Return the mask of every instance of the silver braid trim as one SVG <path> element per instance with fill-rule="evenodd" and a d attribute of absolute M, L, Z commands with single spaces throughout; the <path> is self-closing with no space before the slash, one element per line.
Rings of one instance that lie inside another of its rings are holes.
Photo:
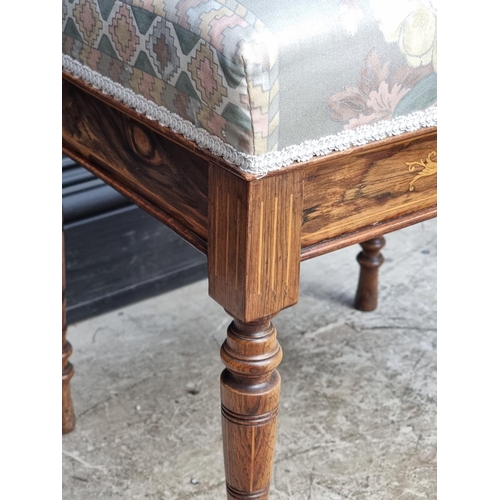
<path fill-rule="evenodd" d="M 222 157 L 225 161 L 238 167 L 243 171 L 261 177 L 272 171 L 278 170 L 295 162 L 304 162 L 316 156 L 323 156 L 335 151 L 339 151 L 381 140 L 385 138 L 424 128 L 437 126 L 437 106 L 393 119 L 359 127 L 353 130 L 345 130 L 335 135 L 328 136 L 315 140 L 309 140 L 297 145 L 289 146 L 281 150 L 258 155 L 248 155 L 237 150 L 217 137 L 185 120 L 178 115 L 115 82 L 84 65 L 67 55 L 62 54 L 62 66 L 64 70 L 105 94 L 109 95 L 140 113 L 192 141 L 217 156 Z"/>

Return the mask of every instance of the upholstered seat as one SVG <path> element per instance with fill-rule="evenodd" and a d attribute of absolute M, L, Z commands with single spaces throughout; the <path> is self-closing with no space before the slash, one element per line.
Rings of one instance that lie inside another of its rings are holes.
<path fill-rule="evenodd" d="M 367 0 L 316 1 L 304 0 L 273 1 L 262 0 L 63 0 L 63 66 L 65 70 L 157 121 L 244 170 L 260 175 L 298 161 L 378 140 L 405 132 L 436 125 L 436 12 L 432 0 L 399 1 Z"/>

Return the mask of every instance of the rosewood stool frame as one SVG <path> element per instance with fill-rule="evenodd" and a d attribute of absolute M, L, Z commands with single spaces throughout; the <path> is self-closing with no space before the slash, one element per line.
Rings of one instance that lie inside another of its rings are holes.
<path fill-rule="evenodd" d="M 259 179 L 247 174 L 113 99 L 103 95 L 81 81 L 63 72 L 63 151 L 179 234 L 208 256 L 209 293 L 233 318 L 220 354 L 225 367 L 221 377 L 222 423 L 228 500 L 263 500 L 268 498 L 274 452 L 280 388 L 280 377 L 277 368 L 283 356 L 271 319 L 283 309 L 297 303 L 299 296 L 299 270 L 301 261 L 356 243 L 364 243 L 360 256 L 361 272 L 356 307 L 368 311 L 376 306 L 377 270 L 383 260 L 379 252 L 383 245 L 382 235 L 436 216 L 436 175 L 414 174 L 414 164 L 425 166 L 425 158 L 434 158 L 437 150 L 437 128 L 429 128 L 295 164 Z M 74 423 L 69 383 L 73 370 L 68 360 L 71 351 L 63 327 L 63 432 L 71 431 Z"/>

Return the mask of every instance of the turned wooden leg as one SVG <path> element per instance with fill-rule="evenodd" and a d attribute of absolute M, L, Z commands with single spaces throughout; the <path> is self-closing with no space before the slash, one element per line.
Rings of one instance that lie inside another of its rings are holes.
<path fill-rule="evenodd" d="M 360 271 L 358 287 L 354 305 L 355 308 L 362 311 L 371 311 L 376 310 L 378 298 L 378 269 L 384 263 L 384 258 L 380 251 L 385 245 L 385 241 L 384 237 L 380 237 L 371 239 L 361 244 L 363 250 L 358 254 L 357 259 L 361 267 Z"/>
<path fill-rule="evenodd" d="M 227 495 L 229 500 L 268 500 L 276 438 L 278 409 L 280 389 L 280 375 L 276 369 L 282 358 L 281 348 L 276 337 L 276 330 L 269 319 L 246 324 L 235 319 L 230 325 L 227 332 L 227 338 L 221 349 L 221 358 L 226 367 L 221 376 L 222 423 Z"/>
<path fill-rule="evenodd" d="M 298 170 L 250 180 L 241 177 L 233 172 L 211 164 L 209 174 L 209 228 L 208 253 L 209 294 L 235 319 L 228 328 L 227 337 L 221 349 L 221 358 L 226 367 L 221 376 L 222 419 L 227 496 L 229 500 L 267 500 L 269 495 L 277 428 L 277 420 L 280 386 L 280 377 L 276 369 L 281 360 L 282 354 L 271 319 L 282 310 L 297 303 L 299 295 L 301 236 L 303 205 L 303 172 Z"/>
<path fill-rule="evenodd" d="M 70 380 L 74 373 L 73 365 L 68 361 L 72 351 L 71 345 L 66 339 L 67 328 L 66 321 L 66 299 L 65 295 L 66 285 L 65 252 L 64 243 L 64 230 L 62 236 L 62 433 L 64 434 L 73 430 L 75 425 L 75 419 L 73 406 L 70 389 Z"/>

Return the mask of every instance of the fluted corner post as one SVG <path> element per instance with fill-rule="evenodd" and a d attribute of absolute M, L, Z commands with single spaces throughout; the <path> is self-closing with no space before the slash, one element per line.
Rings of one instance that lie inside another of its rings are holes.
<path fill-rule="evenodd" d="M 209 177 L 209 229 L 208 252 L 209 293 L 234 319 L 227 330 L 227 338 L 221 349 L 221 359 L 226 367 L 221 376 L 222 421 L 227 495 L 228 500 L 268 500 L 276 439 L 280 384 L 280 375 L 276 369 L 283 356 L 271 319 L 283 309 L 298 302 L 300 259 L 300 242 L 302 215 L 302 170 L 295 170 L 285 174 L 268 176 L 258 180 L 247 180 L 216 165 L 211 165 Z"/>
<path fill-rule="evenodd" d="M 70 388 L 70 380 L 74 373 L 74 369 L 69 360 L 72 350 L 71 344 L 66 339 L 67 332 L 66 313 L 66 276 L 65 255 L 64 228 L 62 234 L 62 434 L 70 433 L 74 429 L 75 423 L 75 418 Z"/>
<path fill-rule="evenodd" d="M 358 286 L 354 306 L 357 309 L 363 311 L 372 311 L 376 309 L 378 301 L 378 281 L 379 267 L 383 264 L 384 258 L 380 251 L 385 245 L 385 239 L 382 235 L 381 237 L 371 239 L 365 242 L 361 243 L 362 251 L 358 254 L 357 259 L 360 265 L 360 272 Z"/>

